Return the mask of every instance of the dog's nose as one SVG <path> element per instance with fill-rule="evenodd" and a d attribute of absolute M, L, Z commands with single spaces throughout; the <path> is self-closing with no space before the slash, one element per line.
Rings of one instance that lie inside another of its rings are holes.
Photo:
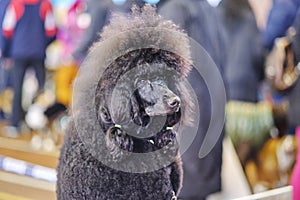
<path fill-rule="evenodd" d="M 172 97 L 167 100 L 167 106 L 168 104 L 169 108 L 174 109 L 176 109 L 176 112 L 178 108 L 179 110 L 180 104 L 181 102 L 179 97 L 175 96 Z"/>

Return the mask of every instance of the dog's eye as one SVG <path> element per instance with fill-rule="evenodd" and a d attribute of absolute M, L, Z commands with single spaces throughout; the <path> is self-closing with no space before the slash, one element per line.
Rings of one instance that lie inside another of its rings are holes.
<path fill-rule="evenodd" d="M 101 120 L 107 123 L 111 121 L 111 118 L 109 113 L 105 107 L 101 107 L 100 110 L 100 114 Z"/>

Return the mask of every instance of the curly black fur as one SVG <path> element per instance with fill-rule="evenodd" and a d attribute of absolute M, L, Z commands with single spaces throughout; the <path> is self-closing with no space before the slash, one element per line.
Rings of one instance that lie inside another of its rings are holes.
<path fill-rule="evenodd" d="M 129 173 L 115 170 L 102 164 L 102 163 L 89 153 L 89 149 L 83 144 L 80 138 L 76 134 L 72 135 L 68 134 L 65 139 L 65 143 L 61 150 L 60 163 L 58 167 L 58 172 L 57 195 L 58 199 L 70 200 L 93 199 L 114 199 L 130 199 L 134 200 L 139 199 L 156 199 L 160 200 L 171 199 L 173 191 L 178 192 L 181 186 L 182 173 L 181 164 L 179 159 L 171 165 L 153 172 L 141 173 Z M 75 124 L 71 122 L 67 131 L 69 133 L 76 133 Z"/>
<path fill-rule="evenodd" d="M 189 110 L 188 97 L 185 87 L 178 81 L 188 73 L 191 63 L 172 52 L 155 48 L 146 48 L 131 51 L 113 60 L 103 72 L 102 76 L 98 82 L 95 92 L 95 116 L 103 132 L 98 134 L 105 134 L 105 141 L 97 140 L 98 136 L 94 134 L 91 139 L 96 147 L 107 147 L 108 153 L 104 154 L 100 152 L 91 152 L 88 146 L 84 144 L 72 118 L 66 131 L 65 141 L 61 151 L 58 169 L 57 195 L 58 199 L 137 199 L 154 199 L 158 200 L 169 199 L 180 191 L 182 179 L 181 161 L 178 155 L 178 142 L 176 138 L 176 127 L 188 120 L 185 119 Z M 110 24 L 101 35 L 104 40 L 109 37 L 124 29 L 147 27 L 161 27 L 180 32 L 177 27 L 170 22 L 163 21 L 159 16 L 155 15 L 155 10 L 147 5 L 141 12 L 133 8 L 133 14 L 128 18 L 121 16 L 115 16 Z M 138 166 L 131 162 L 130 153 L 141 153 L 156 152 L 158 149 L 163 151 L 159 154 L 152 155 L 147 159 L 151 160 L 151 164 L 146 164 L 145 160 L 141 159 Z M 126 172 L 110 168 L 97 159 L 98 154 L 109 163 L 115 163 L 127 169 Z M 176 44 L 183 53 L 189 55 L 188 46 L 184 40 L 181 45 Z M 153 171 L 149 170 L 166 160 L 172 160 L 172 163 Z M 138 69 L 134 75 L 134 80 L 125 80 L 133 78 L 125 74 L 134 69 Z M 128 173 L 134 170 L 137 166 L 141 169 L 142 173 Z M 120 92 L 114 96 L 113 91 Z M 96 43 L 94 50 L 99 47 Z M 144 38 L 151 37 L 145 34 Z M 122 24 L 116 29 L 118 23 Z M 173 41 L 174 45 L 179 41 Z"/>

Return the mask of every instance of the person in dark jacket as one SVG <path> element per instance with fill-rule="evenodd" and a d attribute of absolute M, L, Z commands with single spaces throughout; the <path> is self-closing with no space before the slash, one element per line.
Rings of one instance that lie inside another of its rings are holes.
<path fill-rule="evenodd" d="M 249 102 L 258 102 L 258 91 L 260 82 L 263 80 L 264 74 L 264 51 L 262 42 L 254 14 L 251 9 L 247 0 L 223 0 L 219 6 L 221 19 L 226 31 L 226 39 L 230 45 L 230 51 L 228 51 L 228 56 L 225 73 L 228 86 L 228 99 L 231 100 Z"/>
<path fill-rule="evenodd" d="M 0 92 L 5 88 L 7 84 L 8 72 L 10 70 L 5 69 L 5 63 L 2 62 L 6 61 L 3 59 L 2 53 L 4 49 L 4 37 L 1 31 L 0 33 Z M 0 24 L 2 24 L 6 10 L 10 2 L 10 0 L 0 0 Z"/>
<path fill-rule="evenodd" d="M 2 56 L 2 52 L 4 48 L 3 43 L 4 45 L 4 37 L 1 31 L 0 33 L 0 94 L 8 85 L 9 87 L 10 79 L 10 70 Z M 2 24 L 5 13 L 6 10 L 8 5 L 10 2 L 10 0 L 0 0 L 0 24 Z M 2 108 L 0 108 L 0 119 L 6 118 L 4 116 L 4 114 Z"/>
<path fill-rule="evenodd" d="M 201 119 L 198 126 L 198 132 L 191 145 L 183 154 L 182 157 L 184 173 L 183 180 L 183 187 L 179 197 L 188 200 L 201 200 L 206 198 L 209 194 L 217 192 L 221 190 L 221 176 L 222 154 L 222 143 L 224 134 L 222 132 L 216 143 L 208 155 L 203 158 L 199 158 L 199 151 L 204 142 L 207 135 L 206 132 L 208 130 L 210 119 L 213 114 L 209 92 L 202 76 L 201 76 L 194 67 L 187 79 L 193 88 L 198 100 Z M 200 43 L 213 59 L 222 75 L 226 56 L 226 50 L 224 41 L 222 28 L 217 18 L 217 15 L 215 11 L 206 1 L 192 0 L 183 1 L 181 0 L 173 0 L 165 3 L 159 10 L 159 12 L 164 18 L 172 20 L 182 28 L 187 31 L 188 35 L 197 42 Z M 217 77 L 206 77 L 213 80 Z M 227 99 L 223 99 L 224 103 Z M 220 113 L 224 113 L 223 109 Z"/>
<path fill-rule="evenodd" d="M 2 25 L 2 32 L 5 38 L 3 56 L 11 58 L 14 63 L 13 71 L 14 77 L 13 84 L 14 94 L 12 114 L 10 124 L 6 131 L 9 136 L 17 136 L 19 124 L 22 117 L 22 109 L 21 102 L 23 81 L 26 70 L 32 66 L 35 71 L 39 86 L 39 90 L 43 90 L 45 79 L 45 70 L 44 61 L 46 53 L 46 47 L 55 39 L 56 29 L 55 21 L 52 9 L 52 3 L 48 0 L 12 0 L 7 9 L 5 15 Z"/>
<path fill-rule="evenodd" d="M 2 24 L 6 10 L 10 2 L 10 0 L 0 0 L 0 24 Z M 0 57 L 2 57 L 2 53 L 4 46 L 3 47 L 4 41 L 4 37 L 1 31 L 0 34 L 0 48 L 1 52 L 0 53 Z"/>

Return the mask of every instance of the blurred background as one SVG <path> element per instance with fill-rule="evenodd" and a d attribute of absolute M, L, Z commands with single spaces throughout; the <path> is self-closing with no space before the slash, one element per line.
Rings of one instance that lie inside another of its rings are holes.
<path fill-rule="evenodd" d="M 206 190 L 197 199 L 276 199 L 300 199 L 300 155 L 297 148 L 300 138 L 300 58 L 300 29 L 299 0 L 153 0 L 5 0 L 0 0 L 0 21 L 1 25 L 0 46 L 0 199 L 55 199 L 56 169 L 59 156 L 59 149 L 63 142 L 64 129 L 68 123 L 70 106 L 72 102 L 72 84 L 79 68 L 93 42 L 101 40 L 99 32 L 109 21 L 112 12 L 129 13 L 131 6 L 135 4 L 142 7 L 145 2 L 157 7 L 157 11 L 164 19 L 171 19 L 206 49 L 220 70 L 226 88 L 227 100 L 224 132 L 216 145 L 216 153 L 209 154 L 208 159 L 201 161 L 200 165 L 217 171 L 216 180 L 211 188 L 204 189 L 199 186 L 199 190 Z M 204 84 L 202 80 L 194 79 L 193 74 L 190 80 L 195 84 Z M 184 165 L 193 164 L 194 160 L 184 161 Z M 201 177 L 198 182 L 211 181 Z M 208 176 L 204 170 L 203 177 Z"/>

